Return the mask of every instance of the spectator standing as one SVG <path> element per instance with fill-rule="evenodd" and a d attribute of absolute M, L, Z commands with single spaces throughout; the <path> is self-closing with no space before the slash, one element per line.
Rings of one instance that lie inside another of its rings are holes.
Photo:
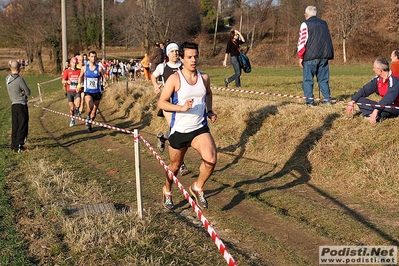
<path fill-rule="evenodd" d="M 354 103 L 360 103 L 359 107 L 364 118 L 369 119 L 370 123 L 374 124 L 381 121 L 386 118 L 399 117 L 399 109 L 391 108 L 378 107 L 374 105 L 385 106 L 399 106 L 399 78 L 391 73 L 393 72 L 389 70 L 389 63 L 387 59 L 383 58 L 378 58 L 374 61 L 373 68 L 375 76 L 371 81 L 365 85 L 356 93 L 352 96 L 351 100 L 348 104 L 346 110 L 347 114 L 350 115 L 354 113 Z M 379 102 L 374 101 L 367 98 L 367 97 L 375 93 L 381 97 Z M 366 104 L 370 105 L 372 106 L 361 105 Z"/>
<path fill-rule="evenodd" d="M 313 89 L 314 83 L 314 76 L 318 77 L 317 78 L 319 89 L 323 97 L 323 104 L 332 104 L 329 83 L 330 74 L 328 61 L 334 58 L 334 53 L 332 41 L 329 29 L 327 23 L 316 16 L 317 11 L 315 6 L 308 6 L 305 10 L 305 21 L 301 23 L 298 44 L 298 51 L 299 65 L 303 70 L 303 80 L 302 87 L 306 101 L 307 106 L 315 106 Z"/>
<path fill-rule="evenodd" d="M 168 62 L 166 61 L 168 57 L 166 50 L 166 47 L 169 43 L 165 45 L 164 43 L 160 43 L 160 48 L 162 51 L 162 62 L 164 63 Z"/>
<path fill-rule="evenodd" d="M 223 66 L 226 67 L 227 65 L 227 59 L 229 54 L 230 56 L 230 62 L 233 66 L 234 72 L 234 74 L 228 78 L 224 80 L 226 88 L 230 82 L 235 81 L 235 86 L 238 88 L 242 87 L 241 86 L 241 82 L 240 78 L 242 71 L 241 73 L 241 68 L 239 60 L 239 56 L 241 52 L 240 47 L 241 44 L 245 43 L 245 39 L 239 31 L 235 30 L 231 30 L 230 33 L 230 38 L 227 43 L 226 47 L 225 56 L 223 63 Z"/>
<path fill-rule="evenodd" d="M 141 60 L 141 64 L 144 69 L 145 81 L 150 81 L 151 79 L 151 72 L 150 68 L 151 66 L 151 62 L 150 58 L 147 53 L 145 53 L 144 58 Z"/>
<path fill-rule="evenodd" d="M 81 102 L 81 93 L 77 89 L 78 85 L 78 81 L 81 70 L 76 68 L 77 62 L 77 58 L 73 57 L 70 61 L 70 68 L 66 69 L 62 75 L 62 83 L 65 87 L 68 101 L 69 109 L 69 114 L 73 116 L 79 116 L 79 110 Z M 71 118 L 69 126 L 71 127 L 75 125 L 75 119 Z"/>
<path fill-rule="evenodd" d="M 133 58 L 131 58 L 127 66 L 129 74 L 129 80 L 131 81 L 135 80 L 135 75 L 136 65 Z"/>
<path fill-rule="evenodd" d="M 398 76 L 399 78 L 399 49 L 396 49 L 392 51 L 391 56 L 391 69 L 392 73 Z"/>
<path fill-rule="evenodd" d="M 6 78 L 6 84 L 9 97 L 12 103 L 11 111 L 12 115 L 12 121 L 11 144 L 11 149 L 16 152 L 22 152 L 27 150 L 24 146 L 26 142 L 28 134 L 29 122 L 29 115 L 27 103 L 28 101 L 28 97 L 31 93 L 31 91 L 23 78 L 19 76 L 20 71 L 21 67 L 20 63 L 16 61 L 11 61 L 10 66 L 10 74 Z"/>
<path fill-rule="evenodd" d="M 169 153 L 170 161 L 169 168 L 176 176 L 187 152 L 189 147 L 194 148 L 199 154 L 202 160 L 198 178 L 189 188 L 198 206 L 203 209 L 208 207 L 208 203 L 204 195 L 203 187 L 205 183 L 211 175 L 216 164 L 217 158 L 216 146 L 207 123 L 207 117 L 213 122 L 218 118 L 212 111 L 212 92 L 210 88 L 210 80 L 208 75 L 197 70 L 198 58 L 198 45 L 195 43 L 185 42 L 180 47 L 179 52 L 184 68 L 169 77 L 161 93 L 158 103 L 159 108 L 166 111 L 172 112 L 171 133 L 169 137 Z M 167 172 L 165 185 L 163 188 L 163 206 L 168 209 L 174 209 L 171 187 L 173 183 L 173 179 Z"/>
<path fill-rule="evenodd" d="M 155 48 L 150 58 L 150 61 L 152 64 L 153 69 L 155 70 L 157 66 L 163 62 L 163 51 L 161 47 L 160 48 L 161 44 L 157 42 L 155 44 Z"/>

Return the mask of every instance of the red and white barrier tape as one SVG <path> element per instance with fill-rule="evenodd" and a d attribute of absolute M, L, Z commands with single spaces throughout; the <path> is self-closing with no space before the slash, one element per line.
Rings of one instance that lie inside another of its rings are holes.
<path fill-rule="evenodd" d="M 239 89 L 235 89 L 219 87 L 213 87 L 212 85 L 211 89 L 216 90 L 225 91 L 236 92 L 253 94 L 260 95 L 267 95 L 271 96 L 284 97 L 300 99 L 311 99 L 319 101 L 321 101 L 325 98 L 313 98 L 302 96 L 298 96 L 287 94 L 276 93 L 264 92 L 252 91 Z M 399 109 L 399 106 L 392 105 L 384 105 L 372 104 L 360 103 L 356 103 L 357 105 L 362 106 L 368 106 L 380 108 L 397 109 Z M 335 103 L 341 102 L 345 104 L 349 102 L 345 101 L 340 101 L 339 99 L 335 99 L 331 101 Z"/>
<path fill-rule="evenodd" d="M 196 213 L 198 217 L 201 221 L 224 258 L 229 266 L 233 266 L 237 265 L 235 261 L 225 246 L 222 241 L 214 230 L 211 225 L 195 202 L 191 197 L 177 178 L 158 154 L 148 141 L 146 141 L 139 133 L 139 137 L 149 149 L 167 173 L 172 177 L 174 181 L 189 203 Z M 79 120 L 85 122 L 91 123 L 99 126 L 134 135 L 134 132 L 120 128 L 97 122 L 90 120 L 85 119 L 56 111 L 43 107 L 34 104 L 34 106 L 53 113 L 62 115 Z M 134 140 L 138 141 L 136 137 Z"/>
<path fill-rule="evenodd" d="M 368 106 L 380 108 L 395 109 L 399 109 L 399 107 L 397 106 L 391 106 L 381 105 L 375 104 L 359 103 L 354 103 L 360 106 Z M 349 102 L 344 102 L 347 103 Z"/>
<path fill-rule="evenodd" d="M 190 195 L 185 189 L 178 179 L 161 158 L 146 140 L 140 135 L 140 137 L 144 143 L 150 150 L 154 156 L 164 168 L 168 175 L 173 178 L 173 180 L 176 184 L 187 200 L 196 213 L 198 218 L 199 218 L 217 246 L 219 250 L 228 264 L 229 266 L 237 265 L 233 258 L 227 250 L 225 246 L 222 241 L 214 230 L 211 225 L 195 202 Z"/>
<path fill-rule="evenodd" d="M 311 99 L 320 101 L 324 99 L 322 98 L 313 98 L 302 96 L 297 96 L 288 94 L 274 93 L 266 92 L 252 91 L 239 89 L 235 89 L 219 87 L 215 87 L 211 86 L 211 89 L 216 90 L 225 91 L 236 92 L 253 94 L 260 95 L 267 95 L 271 96 L 284 97 L 300 99 Z M 340 100 L 334 100 L 334 102 L 338 102 Z"/>

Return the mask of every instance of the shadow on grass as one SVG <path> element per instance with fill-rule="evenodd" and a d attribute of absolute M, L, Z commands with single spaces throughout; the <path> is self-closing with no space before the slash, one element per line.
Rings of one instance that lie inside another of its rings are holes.
<path fill-rule="evenodd" d="M 272 115 L 276 115 L 278 111 L 278 107 L 290 104 L 290 102 L 284 102 L 278 106 L 277 105 L 267 106 L 257 110 L 249 113 L 249 118 L 245 121 L 247 125 L 245 129 L 241 134 L 239 142 L 235 144 L 222 148 L 218 149 L 218 152 L 233 152 L 239 148 L 240 150 L 239 154 L 234 158 L 232 162 L 217 170 L 214 172 L 223 171 L 229 168 L 233 165 L 238 163 L 240 159 L 242 159 L 244 154 L 246 150 L 246 146 L 250 137 L 256 134 L 260 129 L 264 122 L 268 117 Z"/>
<path fill-rule="evenodd" d="M 261 175 L 256 179 L 237 182 L 233 187 L 238 190 L 238 194 L 233 198 L 229 204 L 225 206 L 222 210 L 228 210 L 239 204 L 242 201 L 248 196 L 253 197 L 259 197 L 261 194 L 271 190 L 279 190 L 288 189 L 303 184 L 308 186 L 322 196 L 330 200 L 330 201 L 344 210 L 357 221 L 375 232 L 393 245 L 399 245 L 399 241 L 389 235 L 370 222 L 362 215 L 330 195 L 330 194 L 315 186 L 307 182 L 311 179 L 312 166 L 308 159 L 308 155 L 317 143 L 323 136 L 324 132 L 330 130 L 334 121 L 341 115 L 337 114 L 330 114 L 324 121 L 323 125 L 311 131 L 308 135 L 298 146 L 293 154 L 284 165 L 281 170 L 271 176 L 269 176 L 273 170 L 267 172 Z M 264 183 L 287 176 L 285 175 L 291 175 L 296 179 L 281 186 L 271 186 L 248 193 L 240 189 L 240 187 L 257 183 Z M 238 157 L 232 162 L 234 163 L 240 157 Z M 246 148 L 241 146 L 242 150 Z M 222 186 L 222 190 L 226 188 Z"/>

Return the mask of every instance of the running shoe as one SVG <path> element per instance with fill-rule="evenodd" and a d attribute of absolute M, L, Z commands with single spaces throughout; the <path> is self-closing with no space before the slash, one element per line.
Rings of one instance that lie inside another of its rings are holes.
<path fill-rule="evenodd" d="M 187 168 L 187 167 L 184 162 L 183 162 L 179 169 L 181 176 L 187 175 L 188 174 L 192 172 Z"/>
<path fill-rule="evenodd" d="M 19 145 L 17 149 L 16 148 L 16 152 L 20 153 L 23 152 L 28 152 L 28 149 L 23 146 L 25 145 Z"/>
<path fill-rule="evenodd" d="M 89 133 L 92 133 L 93 132 L 92 125 L 90 122 L 89 125 L 87 127 Z"/>
<path fill-rule="evenodd" d="M 89 115 L 88 117 L 87 115 L 86 120 L 90 120 L 91 119 Z M 88 122 L 86 122 L 86 126 L 89 126 L 90 123 Z"/>
<path fill-rule="evenodd" d="M 196 204 L 202 209 L 204 209 L 208 208 L 208 203 L 204 196 L 204 194 L 203 189 L 198 190 L 198 191 L 193 188 L 195 183 L 193 183 L 189 188 L 189 190 L 192 195 L 195 199 Z"/>
<path fill-rule="evenodd" d="M 162 200 L 163 205 L 166 209 L 171 210 L 175 207 L 174 206 L 172 198 L 172 192 L 170 191 L 171 192 L 166 192 L 166 189 L 164 185 L 163 190 L 163 202 Z"/>
<path fill-rule="evenodd" d="M 75 121 L 76 120 L 72 119 L 71 118 L 69 126 L 72 127 L 75 125 Z"/>

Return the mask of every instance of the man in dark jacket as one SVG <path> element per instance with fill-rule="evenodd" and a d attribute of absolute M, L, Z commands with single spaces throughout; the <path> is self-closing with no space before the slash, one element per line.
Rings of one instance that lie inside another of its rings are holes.
<path fill-rule="evenodd" d="M 301 25 L 300 30 L 300 34 L 298 42 L 298 55 L 300 68 L 303 68 L 303 82 L 302 87 L 304 92 L 304 96 L 306 100 L 306 105 L 311 106 L 315 105 L 314 100 L 313 88 L 314 82 L 314 76 L 316 75 L 319 87 L 320 90 L 323 96 L 323 103 L 328 104 L 332 104 L 329 85 L 329 68 L 328 61 L 334 58 L 334 52 L 330 32 L 327 23 L 316 16 L 317 11 L 315 6 L 308 6 L 305 10 L 305 20 Z"/>
<path fill-rule="evenodd" d="M 158 42 L 155 43 L 155 48 L 151 57 L 150 57 L 153 69 L 153 71 L 155 70 L 157 66 L 163 62 L 163 51 Z"/>
<path fill-rule="evenodd" d="M 28 133 L 28 129 L 29 117 L 28 108 L 27 104 L 28 98 L 31 92 L 25 82 L 23 78 L 19 76 L 21 66 L 19 62 L 15 61 L 11 61 L 10 66 L 11 73 L 6 77 L 6 84 L 9 96 L 12 103 L 12 122 L 11 145 L 11 149 L 17 152 L 22 152 L 27 150 L 24 146 L 26 141 Z"/>
<path fill-rule="evenodd" d="M 378 58 L 374 61 L 373 68 L 376 76 L 368 83 L 352 96 L 351 101 L 348 103 L 346 111 L 348 115 L 354 114 L 354 104 L 359 102 L 359 107 L 362 113 L 363 117 L 369 120 L 373 124 L 386 118 L 399 117 L 399 109 L 397 109 L 399 105 L 399 78 L 393 74 L 389 69 L 389 63 L 387 59 L 383 58 Z M 381 97 L 379 102 L 374 101 L 367 98 L 367 97 L 375 93 Z M 386 106 L 392 107 L 388 109 Z"/>

